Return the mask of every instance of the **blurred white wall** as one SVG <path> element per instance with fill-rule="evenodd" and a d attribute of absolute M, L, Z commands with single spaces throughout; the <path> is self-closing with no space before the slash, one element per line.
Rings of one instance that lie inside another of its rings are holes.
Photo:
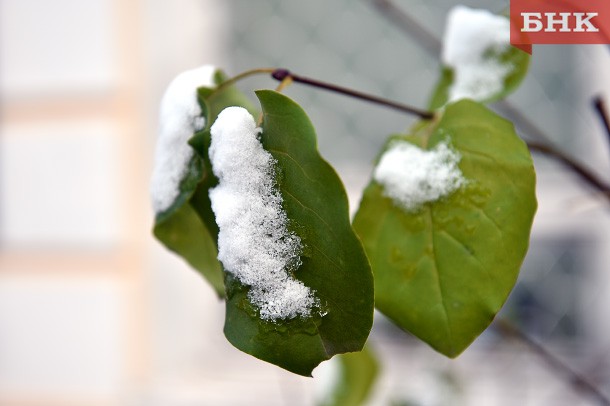
<path fill-rule="evenodd" d="M 180 71 L 205 63 L 222 63 L 222 34 L 226 18 L 222 1 L 175 1 L 61 0 L 50 2 L 35 0 L 1 0 L 0 9 L 0 405 L 152 404 L 152 388 L 162 375 L 159 357 L 178 363 L 174 348 L 187 352 L 207 336 L 204 330 L 198 338 L 178 327 L 186 309 L 202 304 L 195 298 L 212 294 L 198 277 L 151 240 L 150 232 L 152 220 L 147 191 L 156 125 L 157 103 L 167 82 Z M 176 333 L 165 343 L 162 338 L 168 329 Z"/>

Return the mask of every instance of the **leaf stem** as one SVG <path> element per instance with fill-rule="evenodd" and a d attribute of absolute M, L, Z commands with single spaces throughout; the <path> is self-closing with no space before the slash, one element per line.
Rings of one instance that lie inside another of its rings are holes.
<path fill-rule="evenodd" d="M 209 97 L 212 97 L 226 88 L 230 86 L 243 79 L 253 76 L 261 74 L 269 74 L 274 72 L 276 68 L 258 68 L 254 69 L 248 70 L 241 73 L 226 80 L 220 84 L 210 93 Z"/>
<path fill-rule="evenodd" d="M 281 92 L 282 91 L 291 84 L 294 82 L 292 81 L 294 81 L 292 76 L 286 76 L 280 83 L 277 87 L 276 90 L 277 92 Z"/>
<path fill-rule="evenodd" d="M 281 92 L 286 88 L 293 82 L 292 77 L 288 76 L 282 80 L 275 90 L 277 92 Z M 258 118 L 257 125 L 259 128 L 262 124 L 264 117 L 263 111 L 262 113 L 261 111 Z"/>
<path fill-rule="evenodd" d="M 386 99 L 371 95 L 358 91 L 313 79 L 295 74 L 286 69 L 277 69 L 272 72 L 272 77 L 277 80 L 282 81 L 288 78 L 295 82 L 326 90 L 341 94 L 387 107 L 418 116 L 422 119 L 426 120 L 430 120 L 434 118 L 434 113 L 402 104 Z"/>
<path fill-rule="evenodd" d="M 602 405 L 610 406 L 610 399 L 603 393 L 592 383 L 584 376 L 573 369 L 567 364 L 558 359 L 543 346 L 534 340 L 512 323 L 505 319 L 497 319 L 495 323 L 496 330 L 505 336 L 511 337 L 520 341 L 525 344 L 535 353 L 539 356 L 549 365 L 550 369 L 557 371 L 561 371 L 568 377 L 567 381 L 579 392 L 586 392 L 595 397 Z"/>

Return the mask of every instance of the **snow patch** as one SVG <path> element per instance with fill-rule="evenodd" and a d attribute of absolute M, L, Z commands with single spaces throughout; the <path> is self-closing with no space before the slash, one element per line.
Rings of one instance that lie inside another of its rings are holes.
<path fill-rule="evenodd" d="M 248 295 L 249 301 L 259 309 L 261 318 L 266 320 L 289 319 L 299 316 L 309 317 L 313 308 L 320 304 L 311 290 L 289 274 L 301 265 L 300 257 L 303 247 L 299 237 L 288 230 L 288 218 L 282 207 L 283 199 L 276 188 L 275 175 L 276 160 L 263 147 L 259 139 L 260 128 L 256 127 L 254 119 L 246 109 L 239 107 L 228 107 L 221 112 L 211 128 L 211 143 L 209 154 L 214 174 L 219 178 L 219 185 L 209 191 L 209 195 L 219 228 L 218 245 L 219 252 L 218 257 L 226 271 L 235 276 L 241 283 L 250 287 Z"/>
<path fill-rule="evenodd" d="M 436 201 L 451 194 L 467 183 L 458 166 L 461 157 L 458 152 L 454 151 L 444 142 L 439 143 L 431 150 L 424 150 L 406 141 L 395 141 L 382 156 L 374 172 L 374 179 L 384 187 L 384 195 L 392 199 L 395 203 L 409 212 L 415 212 L 425 203 Z"/>
<path fill-rule="evenodd" d="M 169 85 L 162 99 L 160 109 L 160 131 L 156 147 L 155 162 L 150 187 L 153 208 L 156 214 L 162 212 L 171 206 L 179 194 L 179 186 L 187 171 L 194 152 L 188 141 L 195 133 L 205 127 L 205 119 L 201 116 L 202 112 L 198 102 L 197 93 L 197 88 L 203 86 L 210 87 L 215 86 L 213 79 L 216 68 L 210 65 L 206 65 L 199 68 L 183 72 L 176 77 Z"/>
<path fill-rule="evenodd" d="M 502 63 L 488 54 L 498 55 L 506 51 L 510 46 L 510 21 L 505 17 L 493 14 L 486 10 L 469 8 L 464 6 L 456 6 L 450 12 L 447 19 L 447 26 L 443 40 L 442 61 L 447 66 L 453 68 L 454 76 L 454 82 L 449 91 L 449 101 L 454 101 L 465 98 L 469 98 L 478 101 L 488 99 L 502 90 L 506 76 L 510 73 L 513 67 L 512 63 Z"/>

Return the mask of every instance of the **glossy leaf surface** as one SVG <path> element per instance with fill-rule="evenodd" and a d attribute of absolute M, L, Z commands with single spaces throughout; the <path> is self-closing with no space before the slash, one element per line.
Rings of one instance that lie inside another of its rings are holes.
<path fill-rule="evenodd" d="M 315 131 L 304 111 L 289 98 L 271 90 L 256 91 L 264 113 L 261 138 L 263 146 L 277 161 L 277 183 L 291 228 L 300 238 L 305 248 L 301 256 L 302 264 L 292 275 L 313 290 L 321 305 L 321 309 L 310 317 L 266 321 L 261 319 L 247 297 L 248 289 L 228 274 L 225 281 L 227 290 L 226 317 L 224 331 L 228 340 L 240 350 L 293 372 L 308 376 L 318 364 L 336 354 L 361 350 L 369 334 L 373 317 L 373 279 L 369 264 L 361 244 L 350 225 L 346 193 L 340 180 L 334 170 L 318 153 Z"/>
<path fill-rule="evenodd" d="M 447 356 L 454 357 L 461 353 L 490 323 L 503 304 L 514 285 L 529 244 L 529 235 L 536 207 L 534 168 L 527 146 L 515 133 L 512 124 L 478 103 L 468 100 L 463 100 L 446 107 L 440 121 L 419 127 L 415 135 L 398 137 L 425 149 L 431 149 L 440 142 L 448 142 L 461 156 L 459 167 L 469 183 L 451 195 L 425 205 L 417 212 L 407 212 L 384 195 L 382 186 L 373 180 L 368 186 L 354 221 L 354 227 L 362 239 L 375 276 L 376 307 L 396 323 Z"/>

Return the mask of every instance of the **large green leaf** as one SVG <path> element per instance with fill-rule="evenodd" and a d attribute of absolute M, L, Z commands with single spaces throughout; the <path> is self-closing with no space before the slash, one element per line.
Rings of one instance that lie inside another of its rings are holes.
<path fill-rule="evenodd" d="M 340 369 L 338 379 L 329 396 L 321 402 L 321 406 L 359 406 L 365 403 L 373 387 L 379 372 L 379 364 L 373 352 L 367 344 L 361 352 L 349 353 L 338 356 L 338 360 Z"/>
<path fill-rule="evenodd" d="M 372 180 L 367 188 L 354 221 L 354 227 L 362 240 L 371 263 L 375 278 L 376 307 L 399 325 L 447 356 L 456 357 L 488 326 L 505 301 L 515 282 L 529 243 L 529 234 L 536 208 L 534 168 L 528 149 L 515 133 L 512 124 L 478 103 L 467 99 L 447 106 L 439 122 L 420 127 L 416 134 L 400 138 L 428 150 L 441 142 L 447 142 L 462 155 L 459 166 L 468 183 L 450 196 L 425 205 L 417 212 L 407 212 L 384 195 L 383 186 Z"/>
<path fill-rule="evenodd" d="M 206 120 L 206 128 L 196 133 L 190 142 L 197 153 L 190 161 L 189 170 L 181 181 L 179 194 L 171 206 L 156 216 L 153 231 L 156 238 L 168 248 L 182 257 L 208 281 L 219 296 L 224 296 L 224 286 L 222 269 L 217 257 L 217 239 L 218 231 L 210 205 L 208 194 L 209 188 L 215 186 L 217 181 L 212 172 L 207 154 L 210 139 L 209 130 L 220 111 L 230 105 L 240 105 L 251 109 L 251 105 L 245 96 L 232 85 L 217 91 L 213 88 L 204 87 L 198 88 L 198 97 L 203 116 Z M 217 86 L 226 80 L 225 74 L 218 70 L 213 77 Z"/>
<path fill-rule="evenodd" d="M 280 319 L 273 321 L 260 319 L 256 309 L 248 300 L 248 288 L 227 274 L 225 281 L 227 290 L 226 317 L 224 331 L 227 338 L 238 349 L 298 374 L 309 376 L 316 365 L 336 354 L 361 350 L 372 327 L 374 302 L 372 273 L 362 246 L 350 225 L 346 193 L 340 180 L 334 170 L 318 153 L 315 131 L 303 110 L 292 100 L 274 91 L 262 90 L 256 92 L 264 113 L 261 139 L 263 146 L 277 161 L 278 187 L 283 200 L 283 206 L 294 232 L 299 236 L 304 246 L 301 264 L 293 276 L 314 291 L 323 311 L 306 318 Z"/>
<path fill-rule="evenodd" d="M 525 77 L 527 73 L 530 58 L 529 54 L 517 48 L 512 46 L 507 42 L 503 50 L 499 51 L 492 48 L 488 49 L 480 63 L 484 65 L 491 63 L 504 67 L 508 70 L 503 77 L 503 84 L 500 89 L 484 98 L 471 97 L 477 101 L 487 103 L 499 100 L 505 97 L 516 89 Z M 451 87 L 455 85 L 456 77 L 454 69 L 450 66 L 443 65 L 441 68 L 440 78 L 432 94 L 429 104 L 429 108 L 433 110 L 444 106 L 449 100 Z M 485 71 L 489 72 L 494 67 L 490 67 Z"/>

